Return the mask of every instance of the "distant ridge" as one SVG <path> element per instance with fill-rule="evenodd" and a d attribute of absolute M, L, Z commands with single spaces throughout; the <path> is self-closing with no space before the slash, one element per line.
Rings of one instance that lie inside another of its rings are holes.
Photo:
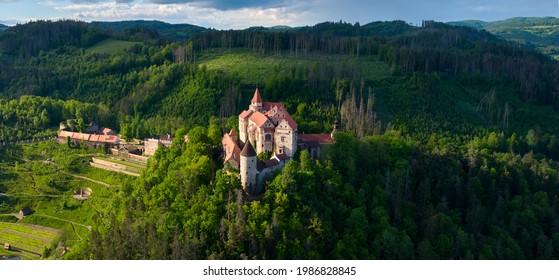
<path fill-rule="evenodd" d="M 524 44 L 533 47 L 541 52 L 557 59 L 559 58 L 559 18 L 551 17 L 517 17 L 499 21 L 488 22 L 476 20 L 468 20 L 448 22 L 448 25 L 468 27 L 481 30 L 483 29 L 504 39 Z"/>
<path fill-rule="evenodd" d="M 3 24 L 0 24 L 0 31 L 2 31 L 8 28 L 10 27 Z"/>
<path fill-rule="evenodd" d="M 191 37 L 199 33 L 207 31 L 208 29 L 203 27 L 190 24 L 172 24 L 154 20 L 153 21 L 139 20 L 135 20 L 133 21 L 123 21 L 109 22 L 95 21 L 90 23 L 91 25 L 101 29 L 119 31 L 132 28 L 144 28 L 156 31 L 157 32 L 164 37 L 174 40 L 186 41 Z"/>
<path fill-rule="evenodd" d="M 288 30 L 293 29 L 293 27 L 282 25 L 278 25 L 276 26 L 268 27 L 268 29 L 273 30 Z"/>

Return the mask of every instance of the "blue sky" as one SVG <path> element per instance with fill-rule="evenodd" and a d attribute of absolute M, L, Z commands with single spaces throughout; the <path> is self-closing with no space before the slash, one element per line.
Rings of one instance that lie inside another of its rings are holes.
<path fill-rule="evenodd" d="M 559 16 L 559 0 L 433 0 L 429 1 L 411 0 L 290 0 L 271 1 L 239 0 L 235 1 L 227 0 L 0 0 L 0 22 L 9 25 L 40 19 L 76 19 L 84 21 L 111 21 L 140 19 L 151 20 L 159 20 L 171 23 L 188 23 L 220 29 L 234 29 L 255 26 L 268 26 L 283 25 L 296 26 L 311 25 L 325 21 L 339 21 L 367 23 L 372 21 L 401 19 L 417 25 L 424 19 L 440 21 L 448 21 L 468 19 L 477 19 L 489 21 L 519 16 Z"/>

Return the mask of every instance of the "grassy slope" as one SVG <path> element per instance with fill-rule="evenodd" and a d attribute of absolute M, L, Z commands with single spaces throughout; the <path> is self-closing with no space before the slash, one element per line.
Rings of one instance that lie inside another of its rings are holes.
<path fill-rule="evenodd" d="M 320 65 L 338 66 L 342 67 L 347 65 L 351 67 L 356 66 L 360 69 L 366 78 L 373 81 L 380 80 L 389 76 L 388 67 L 385 63 L 380 61 L 375 57 L 362 57 L 358 60 L 354 57 L 349 57 L 345 55 L 329 56 L 316 56 L 305 59 L 296 58 L 292 55 L 285 55 L 281 57 L 270 55 L 259 55 L 248 51 L 236 50 L 229 52 L 219 52 L 215 51 L 209 52 L 202 56 L 198 62 L 211 70 L 216 69 L 231 73 L 237 73 L 244 82 L 250 84 L 265 84 L 266 80 L 277 71 L 281 71 L 305 64 L 316 65 L 320 68 Z"/>
<path fill-rule="evenodd" d="M 0 214 L 7 214 L 14 213 L 24 207 L 31 207 L 35 212 L 21 221 L 23 222 L 63 230 L 62 241 L 70 247 L 89 235 L 89 230 L 85 226 L 95 227 L 94 214 L 109 209 L 114 197 L 119 192 L 119 187 L 125 179 L 124 175 L 120 175 L 110 172 L 91 168 L 86 164 L 90 157 L 85 155 L 81 169 L 73 171 L 64 168 L 64 162 L 72 158 L 81 158 L 81 154 L 85 154 L 96 151 L 69 149 L 64 145 L 60 145 L 53 142 L 45 142 L 37 144 L 12 146 L 0 149 L 0 192 L 8 194 L 10 199 L 3 198 L 0 209 Z M 80 188 L 92 188 L 92 197 L 85 201 L 77 201 L 71 195 Z M 72 176 L 72 174 L 87 177 L 113 185 L 115 187 L 108 187 L 86 180 Z M 53 158 L 54 164 L 42 161 L 49 157 Z M 73 227 L 69 221 L 76 223 Z"/>
<path fill-rule="evenodd" d="M 112 39 L 105 39 L 86 49 L 86 53 L 100 53 L 113 54 L 117 53 L 122 52 L 136 44 L 141 43 L 139 42 L 124 41 Z"/>

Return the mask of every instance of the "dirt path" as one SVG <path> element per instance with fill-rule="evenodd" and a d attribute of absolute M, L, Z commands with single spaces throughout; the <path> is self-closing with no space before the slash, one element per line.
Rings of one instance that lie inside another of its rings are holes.
<path fill-rule="evenodd" d="M 50 218 L 66 222 L 73 224 L 71 225 L 76 225 L 84 227 L 89 230 L 91 230 L 92 227 L 90 226 L 78 223 L 68 220 L 55 217 L 47 215 L 41 214 L 34 214 L 34 216 L 39 216 L 43 217 Z"/>
<path fill-rule="evenodd" d="M 113 185 L 111 185 L 104 182 L 93 179 L 87 177 L 74 174 L 61 170 L 61 168 L 55 163 L 51 161 L 44 161 L 42 162 L 52 164 L 57 167 L 57 171 L 62 172 L 63 172 L 76 178 L 77 178 L 90 181 L 107 187 L 116 187 Z"/>
<path fill-rule="evenodd" d="M 74 177 L 79 178 L 85 180 L 86 180 L 99 184 L 110 188 L 111 187 L 116 187 L 113 185 L 111 185 L 101 181 L 96 180 L 86 177 L 74 174 L 68 173 L 66 173 Z"/>

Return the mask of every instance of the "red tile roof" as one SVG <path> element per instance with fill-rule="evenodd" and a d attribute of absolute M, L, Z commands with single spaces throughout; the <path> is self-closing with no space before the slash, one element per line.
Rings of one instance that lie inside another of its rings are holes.
<path fill-rule="evenodd" d="M 103 143 L 116 144 L 118 141 L 118 137 L 114 135 L 105 135 L 93 134 L 83 133 L 64 131 L 59 131 L 58 136 L 61 137 L 70 137 L 71 139 L 78 140 L 82 140 L 90 142 L 96 142 Z"/>
<path fill-rule="evenodd" d="M 283 104 L 284 103 L 278 102 L 263 102 L 263 107 L 262 105 L 263 110 L 268 111 L 272 109 L 273 107 L 277 107 L 279 111 L 280 108 L 285 108 Z"/>
<path fill-rule="evenodd" d="M 289 114 L 286 113 L 285 117 L 284 115 L 284 118 L 288 123 L 290 127 L 294 130 L 296 130 L 298 126 L 298 125 Z"/>
<path fill-rule="evenodd" d="M 283 119 L 279 121 L 277 127 L 280 127 L 281 124 L 284 120 L 287 124 L 293 131 L 297 129 L 298 126 L 296 122 L 288 115 L 286 115 Z"/>
<path fill-rule="evenodd" d="M 250 116 L 250 120 L 255 123 L 258 127 L 262 127 L 267 121 L 269 121 L 267 117 L 263 114 L 259 112 L 255 112 Z"/>
<path fill-rule="evenodd" d="M 239 116 L 240 119 L 246 119 L 246 118 L 251 116 L 253 112 L 253 111 L 248 110 L 244 110 Z"/>
<path fill-rule="evenodd" d="M 229 133 L 229 136 L 234 137 L 238 136 L 237 135 L 237 133 L 236 133 L 234 128 L 233 127 Z"/>
<path fill-rule="evenodd" d="M 326 144 L 333 143 L 333 138 L 332 140 L 331 134 L 299 134 L 298 137 L 298 143 L 303 143 L 308 145 L 309 146 L 317 146 L 317 144 Z"/>
<path fill-rule="evenodd" d="M 251 102 L 262 103 L 263 101 L 260 95 L 258 88 L 256 88 L 254 95 L 251 101 Z"/>
<path fill-rule="evenodd" d="M 232 162 L 232 165 L 238 168 L 240 164 L 240 160 L 239 162 L 241 152 L 237 145 L 235 147 L 232 151 L 232 152 L 227 154 L 224 161 L 227 162 Z"/>
<path fill-rule="evenodd" d="M 225 162 L 233 161 L 233 166 L 238 167 L 240 156 L 241 151 L 240 149 L 234 140 L 227 134 L 226 133 L 223 139 L 222 138 L 222 143 L 225 149 L 226 154 L 225 157 Z"/>
<path fill-rule="evenodd" d="M 103 128 L 102 133 L 106 135 L 108 134 L 112 134 L 114 133 L 112 129 L 108 128 Z"/>
<path fill-rule="evenodd" d="M 66 131 L 59 131 L 58 136 L 61 137 L 72 137 L 73 133 L 74 132 Z"/>
<path fill-rule="evenodd" d="M 89 141 L 94 142 L 101 142 L 100 139 L 104 139 L 100 137 L 103 135 L 90 135 L 89 140 Z"/>
<path fill-rule="evenodd" d="M 293 130 L 297 129 L 298 125 L 293 119 L 287 111 L 284 106 L 283 103 L 279 102 L 264 102 L 263 104 L 263 108 L 266 112 L 266 116 L 277 119 L 285 119 Z M 283 116 L 278 116 L 279 111 L 283 111 Z M 277 112 L 274 112 L 274 107 L 277 107 Z"/>
<path fill-rule="evenodd" d="M 225 149 L 228 151 L 232 150 L 235 146 L 238 146 L 236 141 L 228 134 L 225 134 L 222 140 L 222 145 L 227 148 Z"/>
<path fill-rule="evenodd" d="M 73 139 L 89 141 L 91 136 L 91 134 L 81 133 L 75 133 L 70 137 Z"/>

